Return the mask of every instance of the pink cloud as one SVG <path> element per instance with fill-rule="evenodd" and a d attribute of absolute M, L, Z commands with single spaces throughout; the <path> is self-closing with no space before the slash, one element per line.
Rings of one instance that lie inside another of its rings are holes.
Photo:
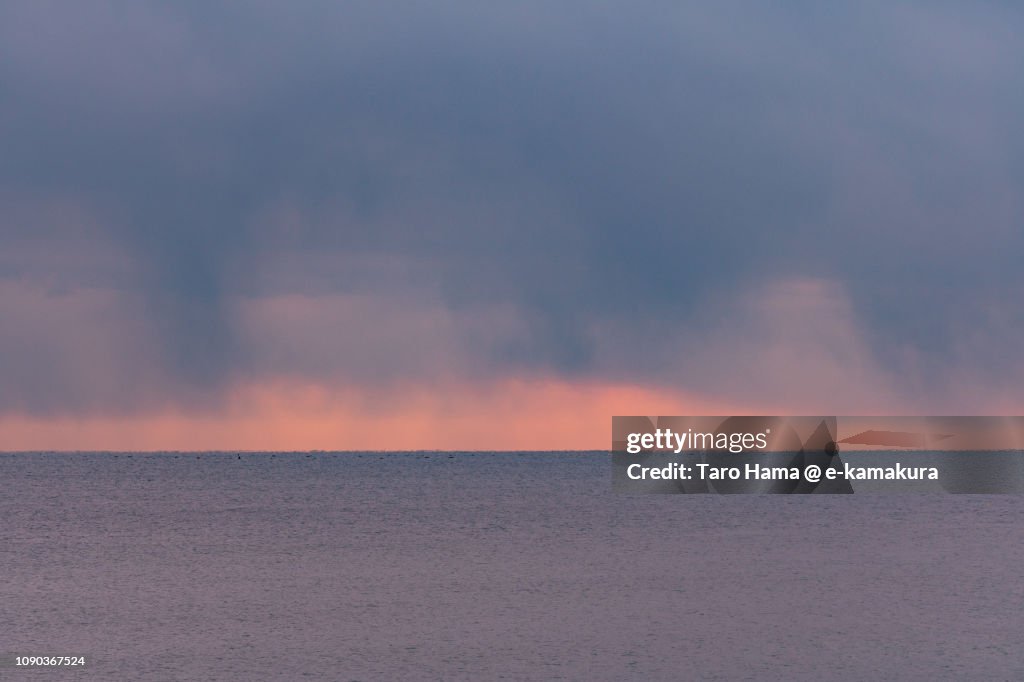
<path fill-rule="evenodd" d="M 503 450 L 608 449 L 612 415 L 625 413 L 666 414 L 729 412 L 737 406 L 704 401 L 684 393 L 599 382 L 571 382 L 551 379 L 507 380 L 475 385 L 449 384 L 426 387 L 411 385 L 394 391 L 336 390 L 281 381 L 237 386 L 223 410 L 206 412 L 184 408 L 163 410 L 144 415 L 36 417 L 12 414 L 0 417 L 3 450 L 263 450 L 498 449 Z"/>

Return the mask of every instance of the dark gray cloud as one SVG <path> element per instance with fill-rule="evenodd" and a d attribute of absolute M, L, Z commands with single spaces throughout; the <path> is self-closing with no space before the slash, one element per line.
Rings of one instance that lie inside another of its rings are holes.
<path fill-rule="evenodd" d="M 678 350 L 700 341 L 690 328 L 708 316 L 707 301 L 731 301 L 779 280 L 820 279 L 842 286 L 875 358 L 889 372 L 908 372 L 908 352 L 926 377 L 952 364 L 998 379 L 1006 376 L 1007 350 L 1024 338 L 1021 320 L 1024 158 L 1022 75 L 1024 14 L 1010 3 L 956 3 L 706 3 L 666 4 L 522 3 L 500 8 L 457 2 L 382 6 L 378 3 L 79 3 L 11 2 L 0 9 L 0 202 L 0 248 L 21 257 L 0 262 L 0 277 L 70 289 L 101 286 L 138 297 L 129 314 L 143 318 L 153 352 L 136 360 L 156 391 L 211 390 L 239 377 L 290 371 L 371 379 L 393 374 L 429 379 L 439 369 L 479 374 L 529 370 L 674 382 L 680 378 L 662 369 Z M 300 351 L 270 351 L 245 319 L 246 305 L 287 295 L 381 297 L 383 310 L 422 310 L 452 316 L 436 342 L 453 350 L 454 360 L 423 352 L 422 363 L 386 360 L 419 353 L 397 328 L 385 354 L 374 353 L 361 325 L 336 323 L 329 333 L 361 338 L 335 357 L 299 363 Z M 21 404 L 27 378 L 6 382 L 0 406 Z M 513 320 L 506 331 L 481 334 L 478 319 L 492 320 L 497 309 Z M 32 410 L 72 400 L 57 380 L 53 391 L 32 401 Z M 9 377 L 31 350 L 19 345 L 0 365 Z M 615 355 L 597 333 L 628 328 Z M 67 220 L 52 207 L 65 206 L 81 220 Z"/>

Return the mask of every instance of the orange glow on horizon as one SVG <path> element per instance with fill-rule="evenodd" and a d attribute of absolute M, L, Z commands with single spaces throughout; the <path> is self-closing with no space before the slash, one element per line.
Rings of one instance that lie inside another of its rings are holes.
<path fill-rule="evenodd" d="M 140 415 L 43 417 L 15 414 L 0 416 L 0 451 L 70 451 L 239 450 L 244 451 L 363 450 L 606 450 L 610 447 L 611 417 L 617 414 L 736 414 L 736 406 L 702 399 L 688 394 L 629 385 L 589 382 L 507 380 L 485 385 L 450 385 L 433 388 L 414 387 L 371 400 L 357 390 L 335 390 L 283 382 L 239 387 L 221 411 L 202 414 L 182 410 Z"/>

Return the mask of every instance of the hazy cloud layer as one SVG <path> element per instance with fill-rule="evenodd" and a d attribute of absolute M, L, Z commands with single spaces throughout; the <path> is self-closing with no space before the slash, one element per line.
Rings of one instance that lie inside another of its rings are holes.
<path fill-rule="evenodd" d="M 968 410 L 982 399 L 1020 405 L 1024 335 L 1024 205 L 1024 93 L 1024 12 L 1012 3 L 778 3 L 519 3 L 499 7 L 470 3 L 248 3 L 32 2 L 0 6 L 0 409 L 38 413 L 136 409 L 173 402 L 216 401 L 234 382 L 281 376 L 351 385 L 494 379 L 523 373 L 656 384 L 728 398 L 748 392 L 837 405 L 893 405 Z"/>

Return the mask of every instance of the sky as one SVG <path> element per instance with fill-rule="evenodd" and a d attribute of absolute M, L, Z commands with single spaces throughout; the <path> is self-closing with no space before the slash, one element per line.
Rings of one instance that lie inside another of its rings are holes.
<path fill-rule="evenodd" d="M 1024 8 L 1012 2 L 516 2 L 151 2 L 13 0 L 0 4 L 0 449 L 515 449 L 608 448 L 613 414 L 1021 414 L 1024 410 L 1024 126 Z"/>

